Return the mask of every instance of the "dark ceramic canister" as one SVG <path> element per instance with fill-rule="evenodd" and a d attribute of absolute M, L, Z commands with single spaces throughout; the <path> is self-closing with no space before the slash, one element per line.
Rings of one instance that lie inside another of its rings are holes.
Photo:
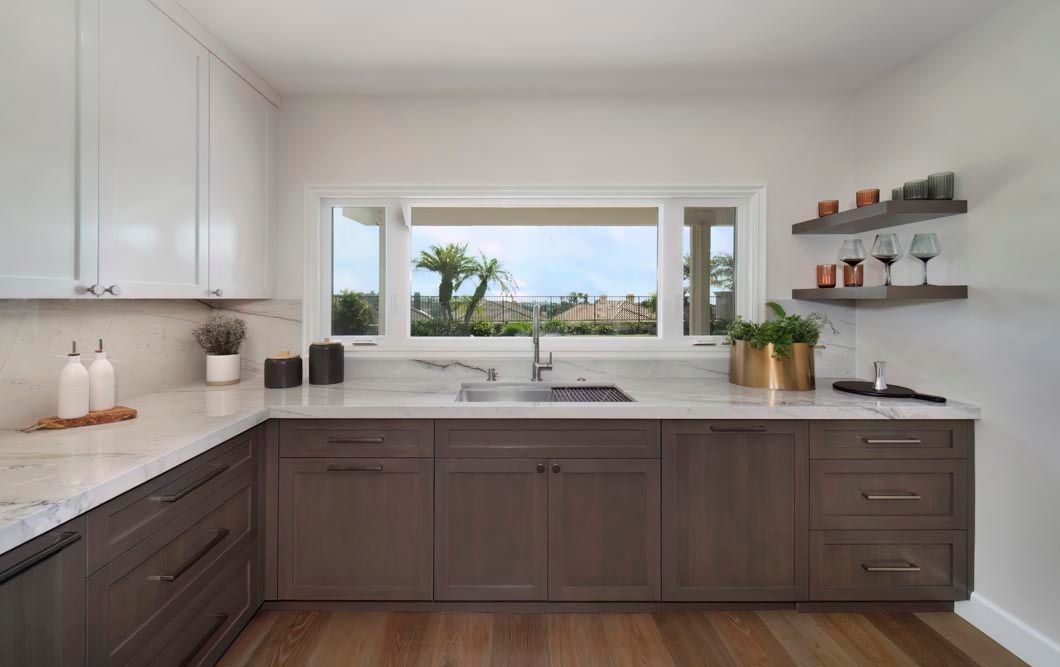
<path fill-rule="evenodd" d="M 327 339 L 323 341 L 311 344 L 309 350 L 309 384 L 336 384 L 344 381 L 344 346 L 339 342 L 334 342 Z"/>
<path fill-rule="evenodd" d="M 892 192 L 891 196 L 892 200 L 896 201 L 900 201 L 904 199 L 903 187 L 896 187 L 892 188 Z"/>
<path fill-rule="evenodd" d="M 287 350 L 267 358 L 264 367 L 264 383 L 266 388 L 286 388 L 300 386 L 302 382 L 303 372 L 303 364 L 301 356 L 291 355 Z"/>
<path fill-rule="evenodd" d="M 952 200 L 954 197 L 954 172 L 941 172 L 928 175 L 928 198 L 934 200 Z"/>

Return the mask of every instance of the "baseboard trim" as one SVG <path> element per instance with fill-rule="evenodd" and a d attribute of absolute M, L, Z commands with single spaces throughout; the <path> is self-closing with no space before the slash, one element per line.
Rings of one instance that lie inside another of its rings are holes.
<path fill-rule="evenodd" d="M 318 611 L 322 610 L 439 612 L 448 611 L 508 613 L 589 613 L 594 612 L 641 613 L 687 611 L 795 610 L 795 602 L 608 602 L 466 601 L 313 601 L 271 600 L 264 603 L 263 609 L 271 611 Z"/>
<path fill-rule="evenodd" d="M 969 601 L 956 603 L 955 612 L 960 616 L 996 641 L 1024 661 L 1032 665 L 1049 665 L 1060 664 L 1060 644 L 1043 634 L 997 604 L 977 593 L 973 593 Z"/>
<path fill-rule="evenodd" d="M 796 610 L 801 613 L 909 613 L 954 611 L 954 603 L 950 601 L 868 601 L 862 602 L 840 601 L 814 601 L 796 603 Z"/>

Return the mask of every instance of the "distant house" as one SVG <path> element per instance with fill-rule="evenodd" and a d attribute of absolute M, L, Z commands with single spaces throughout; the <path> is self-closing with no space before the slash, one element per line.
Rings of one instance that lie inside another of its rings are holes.
<path fill-rule="evenodd" d="M 556 315 L 553 319 L 570 322 L 590 322 L 597 321 L 620 322 L 640 322 L 656 320 L 656 313 L 651 309 L 636 303 L 633 295 L 629 295 L 623 300 L 611 300 L 604 296 L 598 297 L 594 303 L 579 303 Z"/>

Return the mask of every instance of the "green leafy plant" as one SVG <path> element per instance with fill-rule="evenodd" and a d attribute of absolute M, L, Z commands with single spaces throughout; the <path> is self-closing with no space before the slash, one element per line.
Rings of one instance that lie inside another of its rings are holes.
<path fill-rule="evenodd" d="M 238 354 L 241 343 L 246 339 L 246 326 L 244 320 L 222 313 L 209 316 L 207 322 L 193 329 L 192 334 L 200 346 L 210 355 L 229 355 Z"/>
<path fill-rule="evenodd" d="M 777 318 L 759 324 L 750 322 L 737 317 L 728 328 L 727 336 L 730 343 L 738 340 L 747 342 L 752 348 L 759 349 L 771 344 L 775 345 L 773 355 L 776 359 L 790 357 L 793 351 L 792 344 L 801 343 L 816 345 L 820 337 L 821 325 L 826 321 L 825 317 L 817 313 L 804 317 L 796 315 L 789 316 L 781 306 L 774 302 L 768 302 L 767 305 Z"/>
<path fill-rule="evenodd" d="M 332 303 L 332 335 L 369 335 L 377 333 L 376 310 L 361 294 L 347 290 L 343 290 L 338 294 L 333 296 Z"/>

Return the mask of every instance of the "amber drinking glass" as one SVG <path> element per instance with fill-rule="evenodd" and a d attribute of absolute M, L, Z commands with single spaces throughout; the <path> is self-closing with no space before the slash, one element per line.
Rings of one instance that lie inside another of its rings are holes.
<path fill-rule="evenodd" d="M 860 239 L 851 239 L 843 242 L 840 254 L 840 260 L 846 265 L 844 268 L 844 286 L 863 286 L 863 268 L 859 268 L 858 265 L 863 262 L 866 256 L 864 245 Z"/>

